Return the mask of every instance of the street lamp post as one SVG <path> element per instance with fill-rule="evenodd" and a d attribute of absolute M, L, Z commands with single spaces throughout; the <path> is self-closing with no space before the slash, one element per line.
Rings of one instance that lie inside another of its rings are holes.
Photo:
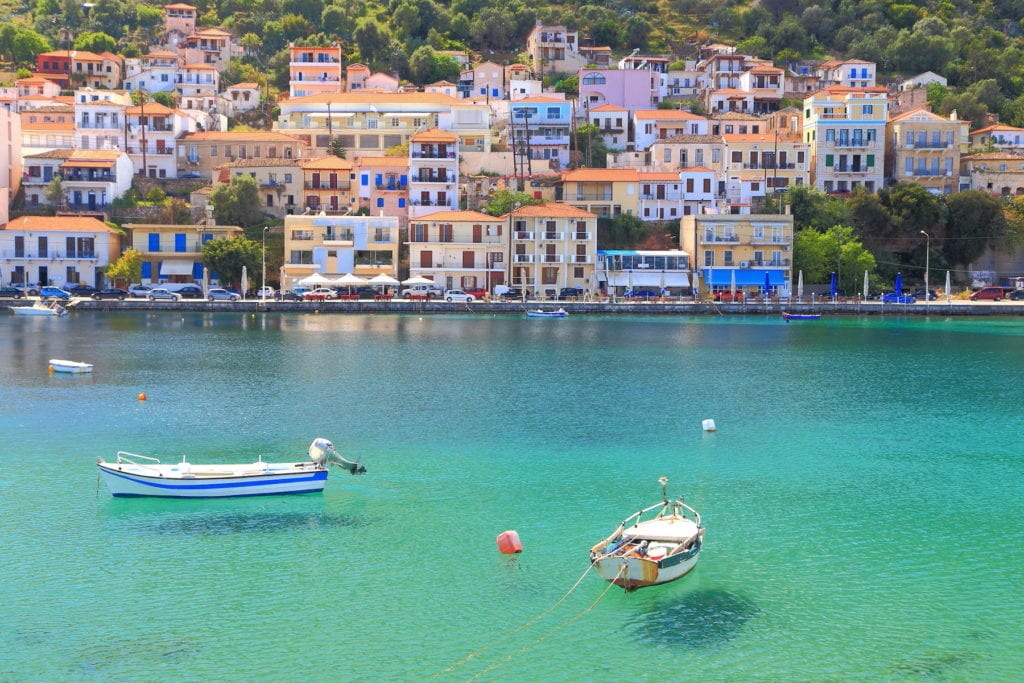
<path fill-rule="evenodd" d="M 262 301 L 265 305 L 266 291 L 266 236 L 270 226 L 264 226 L 262 233 L 262 256 L 261 279 L 261 288 L 260 295 Z"/>
<path fill-rule="evenodd" d="M 919 232 L 926 237 L 926 264 L 924 282 L 924 286 L 925 306 L 928 306 L 930 297 L 929 280 L 930 256 L 930 236 L 926 231 L 922 230 Z"/>

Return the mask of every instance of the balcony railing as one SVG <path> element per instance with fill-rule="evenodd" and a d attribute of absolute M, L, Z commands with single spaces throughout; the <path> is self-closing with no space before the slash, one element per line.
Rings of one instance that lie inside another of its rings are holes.
<path fill-rule="evenodd" d="M 612 198 L 612 194 L 609 190 L 608 192 L 593 192 L 577 193 L 574 201 L 610 201 Z"/>
<path fill-rule="evenodd" d="M 738 244 L 740 240 L 738 235 L 704 235 L 702 242 L 706 244 L 711 243 L 717 243 Z"/>
<path fill-rule="evenodd" d="M 98 258 L 96 252 L 67 252 L 49 249 L 45 251 L 5 250 L 0 250 L 0 258 L 14 260 L 65 260 L 69 259 L 90 260 L 95 260 Z"/>
<path fill-rule="evenodd" d="M 559 241 L 564 239 L 564 233 L 560 232 L 554 232 L 544 231 L 542 234 L 542 239 L 552 241 Z"/>
<path fill-rule="evenodd" d="M 342 230 L 338 231 L 327 229 L 324 234 L 324 239 L 327 241 L 353 241 L 354 237 L 353 231 L 349 230 Z"/>
<path fill-rule="evenodd" d="M 427 206 L 452 207 L 454 203 L 450 200 L 427 200 L 418 199 L 410 201 L 413 206 Z"/>
<path fill-rule="evenodd" d="M 592 256 L 588 255 L 573 254 L 569 256 L 569 262 L 575 264 L 588 264 L 593 262 Z"/>
<path fill-rule="evenodd" d="M 834 167 L 833 170 L 836 173 L 861 173 L 867 171 L 867 167 L 859 165 L 840 165 Z"/>
<path fill-rule="evenodd" d="M 521 241 L 532 241 L 534 238 L 534 233 L 527 231 L 513 231 L 513 239 Z"/>
<path fill-rule="evenodd" d="M 944 141 L 940 141 L 938 142 L 912 142 L 905 145 L 905 149 L 935 149 L 937 150 L 948 149 L 952 147 L 952 143 L 948 143 Z"/>
<path fill-rule="evenodd" d="M 564 254 L 541 254 L 539 258 L 541 263 L 564 263 Z"/>
<path fill-rule="evenodd" d="M 419 175 L 411 178 L 411 182 L 424 183 L 435 183 L 446 184 L 455 182 L 454 176 L 442 175 Z"/>
<path fill-rule="evenodd" d="M 331 183 L 327 182 L 314 183 L 310 181 L 306 181 L 304 184 L 305 189 L 310 190 L 341 190 L 348 191 L 351 187 L 350 181 L 338 182 L 332 185 Z"/>
<path fill-rule="evenodd" d="M 513 263 L 534 263 L 535 259 L 533 254 L 513 254 Z"/>
<path fill-rule="evenodd" d="M 185 255 L 194 255 L 202 252 L 202 242 L 196 238 L 192 240 L 186 240 L 183 249 L 178 249 L 177 245 L 165 244 L 152 245 L 144 239 L 142 243 L 133 245 L 134 249 L 142 253 L 158 253 L 172 255 L 176 254 Z"/>
<path fill-rule="evenodd" d="M 107 175 L 101 174 L 95 174 L 71 173 L 63 176 L 63 182 L 81 182 L 104 183 L 112 183 L 116 182 L 116 174 L 111 174 Z"/>
<path fill-rule="evenodd" d="M 426 150 L 428 151 L 412 151 L 412 158 L 417 159 L 455 159 L 457 154 L 453 151 L 439 152 Z"/>
<path fill-rule="evenodd" d="M 587 232 L 575 232 L 570 234 L 570 239 L 578 241 L 589 241 L 591 238 L 591 233 Z"/>

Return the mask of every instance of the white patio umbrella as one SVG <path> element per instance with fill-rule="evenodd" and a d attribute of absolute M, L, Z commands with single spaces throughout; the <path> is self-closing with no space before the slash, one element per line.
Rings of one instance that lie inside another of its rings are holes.
<path fill-rule="evenodd" d="M 286 291 L 285 270 L 284 266 L 282 265 L 279 271 L 279 290 L 282 297 L 285 291 Z"/>
<path fill-rule="evenodd" d="M 203 297 L 204 295 L 204 299 L 208 294 L 210 282 L 209 281 L 209 269 L 204 266 L 203 268 L 202 283 Z"/>
<path fill-rule="evenodd" d="M 948 269 L 946 274 L 945 289 L 945 294 L 948 304 L 951 300 L 951 277 L 950 272 Z"/>
<path fill-rule="evenodd" d="M 798 274 L 797 297 L 798 299 L 802 299 L 803 293 L 804 284 L 803 279 L 803 273 L 801 269 Z"/>
<path fill-rule="evenodd" d="M 348 273 L 330 282 L 333 284 L 345 286 L 356 286 L 368 284 L 368 280 L 352 274 Z"/>
<path fill-rule="evenodd" d="M 400 283 L 397 279 L 385 274 L 380 274 L 367 281 L 370 285 L 382 287 L 382 289 L 388 287 L 397 287 Z"/>
<path fill-rule="evenodd" d="M 334 281 L 326 277 L 319 273 L 315 273 L 299 280 L 297 284 L 304 286 L 318 286 L 332 284 Z"/>
<path fill-rule="evenodd" d="M 866 269 L 864 273 L 863 291 L 863 295 L 865 302 L 868 298 L 869 294 L 869 277 L 868 272 Z"/>
<path fill-rule="evenodd" d="M 428 284 L 435 284 L 434 281 L 421 276 L 414 276 L 402 281 L 401 284 L 405 285 Z"/>
<path fill-rule="evenodd" d="M 243 299 L 246 297 L 246 293 L 248 289 L 247 267 L 243 264 L 241 274 L 241 281 L 240 285 L 241 295 Z"/>
<path fill-rule="evenodd" d="M 730 269 L 730 301 L 735 299 L 736 287 L 736 274 L 735 269 Z"/>

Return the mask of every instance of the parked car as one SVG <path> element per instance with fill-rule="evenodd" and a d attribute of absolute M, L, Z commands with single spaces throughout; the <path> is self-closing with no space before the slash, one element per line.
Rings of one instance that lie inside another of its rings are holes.
<path fill-rule="evenodd" d="M 584 295 L 583 289 L 574 287 L 561 288 L 557 297 L 558 300 L 573 300 L 582 299 Z"/>
<path fill-rule="evenodd" d="M 275 300 L 296 301 L 303 301 L 303 293 L 291 290 L 287 290 L 287 291 L 283 293 L 279 292 L 275 293 Z"/>
<path fill-rule="evenodd" d="M 916 298 L 912 295 L 892 291 L 882 294 L 882 303 L 911 304 L 916 303 Z"/>
<path fill-rule="evenodd" d="M 742 302 L 745 298 L 745 292 L 741 290 L 737 290 L 734 292 L 727 290 L 722 291 L 716 291 L 713 295 L 713 300 L 720 302 Z"/>
<path fill-rule="evenodd" d="M 239 301 L 241 298 L 239 294 L 231 292 L 222 288 L 212 288 L 208 290 L 207 296 L 209 301 L 216 301 L 220 300 L 227 301 Z"/>
<path fill-rule="evenodd" d="M 69 299 L 72 297 L 71 293 L 59 287 L 46 286 L 39 288 L 39 296 L 44 299 L 48 298 Z"/>
<path fill-rule="evenodd" d="M 276 297 L 276 292 L 273 287 L 269 286 L 265 286 L 258 288 L 255 294 L 256 298 L 263 299 L 263 298 L 272 299 Z"/>
<path fill-rule="evenodd" d="M 475 297 L 473 295 L 469 294 L 462 290 L 456 289 L 452 290 L 447 290 L 444 295 L 445 300 L 449 302 L 464 302 L 466 303 L 475 301 Z"/>
<path fill-rule="evenodd" d="M 337 293 L 335 290 L 324 287 L 311 290 L 303 295 L 303 300 L 312 301 L 323 301 L 337 298 Z"/>
<path fill-rule="evenodd" d="M 25 284 L 12 284 L 12 286 L 22 292 L 23 296 L 27 295 L 30 296 L 35 296 L 39 294 L 39 287 L 37 286 L 30 285 L 26 288 Z"/>
<path fill-rule="evenodd" d="M 999 301 L 1006 296 L 1006 289 L 1000 286 L 986 286 L 972 293 L 968 298 L 973 301 L 986 300 Z"/>
<path fill-rule="evenodd" d="M 73 296 L 86 297 L 90 297 L 98 291 L 100 291 L 97 288 L 90 285 L 79 283 L 68 285 L 64 288 L 67 291 Z"/>
<path fill-rule="evenodd" d="M 124 301 L 128 296 L 128 292 L 125 290 L 117 288 L 107 288 L 109 289 L 98 290 L 91 295 L 94 300 L 113 299 Z"/>
<path fill-rule="evenodd" d="M 503 291 L 497 294 L 502 301 L 520 301 L 529 297 L 529 291 L 527 291 L 517 287 L 507 288 Z"/>
<path fill-rule="evenodd" d="M 937 291 L 933 289 L 928 290 L 926 295 L 926 290 L 922 289 L 914 291 L 913 296 L 917 299 L 925 299 L 927 295 L 927 300 L 932 301 L 938 300 L 939 296 Z"/>
<path fill-rule="evenodd" d="M 462 290 L 476 298 L 476 299 L 481 300 L 485 298 L 487 294 L 487 290 L 482 288 L 467 288 Z"/>
<path fill-rule="evenodd" d="M 1015 289 L 1009 292 L 1007 299 L 1008 298 L 1015 301 L 1024 300 L 1024 289 Z"/>
<path fill-rule="evenodd" d="M 194 284 L 170 283 L 162 287 L 170 291 L 179 294 L 182 299 L 202 299 L 204 296 L 202 288 Z"/>
<path fill-rule="evenodd" d="M 3 287 L 0 287 L 0 297 L 5 298 L 16 298 L 14 299 L 22 298 L 25 296 L 21 289 L 13 286 L 7 286 Z"/>
<path fill-rule="evenodd" d="M 145 284 L 134 284 L 129 286 L 127 291 L 130 296 L 144 298 L 148 296 L 149 291 L 155 288 L 151 285 Z"/>
<path fill-rule="evenodd" d="M 401 297 L 406 298 L 410 296 L 433 298 L 443 296 L 444 291 L 439 285 L 433 284 L 417 284 L 401 290 Z"/>
<path fill-rule="evenodd" d="M 147 297 L 150 301 L 163 300 L 178 301 L 182 299 L 181 295 L 175 292 L 172 292 L 164 288 L 152 288 L 147 293 Z"/>

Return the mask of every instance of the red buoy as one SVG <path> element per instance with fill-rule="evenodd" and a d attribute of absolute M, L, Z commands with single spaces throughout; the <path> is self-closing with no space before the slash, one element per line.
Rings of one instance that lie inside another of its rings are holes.
<path fill-rule="evenodd" d="M 500 552 L 506 554 L 522 553 L 522 545 L 518 533 L 512 529 L 501 533 L 497 537 L 497 544 Z"/>

